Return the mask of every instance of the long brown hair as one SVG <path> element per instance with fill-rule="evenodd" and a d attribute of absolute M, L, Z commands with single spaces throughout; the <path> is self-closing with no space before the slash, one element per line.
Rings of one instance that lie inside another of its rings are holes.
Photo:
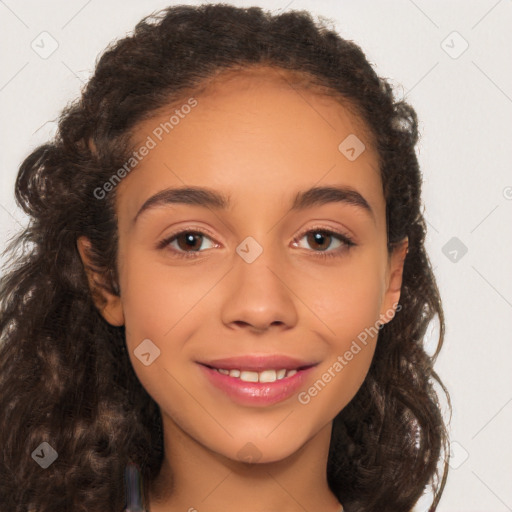
<path fill-rule="evenodd" d="M 118 294 L 115 190 L 100 200 L 95 193 L 128 158 L 132 127 L 166 105 L 179 102 L 224 71 L 264 64 L 273 66 L 304 87 L 326 91 L 355 110 L 371 132 L 378 155 L 385 199 L 389 250 L 406 236 L 410 242 L 405 264 L 399 314 L 380 330 L 376 351 L 366 379 L 354 399 L 335 417 L 327 468 L 328 484 L 348 512 L 408 512 L 430 484 L 433 490 L 435 511 L 445 484 L 448 466 L 438 467 L 449 441 L 435 385 L 450 399 L 433 366 L 443 342 L 444 320 L 439 293 L 424 245 L 426 227 L 421 211 L 421 176 L 415 151 L 418 134 L 416 112 L 406 102 L 396 100 L 389 82 L 377 76 L 361 49 L 303 11 L 291 11 L 276 16 L 257 8 L 237 8 L 224 4 L 170 7 L 137 23 L 134 33 L 107 48 L 79 99 L 61 112 L 57 136 L 28 155 L 20 167 L 15 188 L 17 202 L 31 218 L 28 227 L 13 240 L 8 250 L 13 262 L 1 280 L 0 411 L 1 446 L 0 471 L 1 510 L 16 511 L 120 511 L 125 505 L 124 470 L 131 462 L 140 468 L 145 490 L 158 473 L 163 457 L 161 416 L 157 405 L 142 387 L 133 370 L 125 346 L 124 328 L 107 324 L 95 306 L 76 244 L 78 237 L 85 236 L 92 242 L 93 267 L 106 276 L 105 287 Z M 59 454 L 53 464 L 42 470 L 30 454 L 45 441 Z M 424 348 L 425 329 L 436 316 L 441 328 L 436 352 L 430 356 Z"/>

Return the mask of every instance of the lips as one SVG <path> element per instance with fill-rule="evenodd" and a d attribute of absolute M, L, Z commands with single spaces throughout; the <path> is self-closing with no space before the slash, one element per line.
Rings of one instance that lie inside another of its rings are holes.
<path fill-rule="evenodd" d="M 255 407 L 263 407 L 278 403 L 290 397 L 305 385 L 307 379 L 318 363 L 310 360 L 274 354 L 275 355 L 257 355 L 233 357 L 197 362 L 203 373 L 211 384 L 238 404 Z"/>
<path fill-rule="evenodd" d="M 214 369 L 234 370 L 258 372 L 262 372 L 266 370 L 273 370 L 277 371 L 282 369 L 289 370 L 300 370 L 308 368 L 317 364 L 316 361 L 295 358 L 290 356 L 274 354 L 266 355 L 250 355 L 208 360 L 204 361 L 198 361 L 199 363 Z"/>

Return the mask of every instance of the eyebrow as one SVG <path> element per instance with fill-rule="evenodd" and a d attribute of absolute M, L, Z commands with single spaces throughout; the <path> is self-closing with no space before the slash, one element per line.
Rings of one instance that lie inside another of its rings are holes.
<path fill-rule="evenodd" d="M 198 206 L 217 210 L 228 209 L 231 205 L 230 197 L 220 192 L 205 187 L 192 186 L 186 187 L 164 189 L 146 200 L 136 214 L 132 221 L 133 225 L 142 213 L 153 208 L 165 206 L 169 204 L 181 204 Z M 374 212 L 365 198 L 357 191 L 347 187 L 337 186 L 325 186 L 321 187 L 314 187 L 297 193 L 291 207 L 291 211 L 300 211 L 315 206 L 319 206 L 331 203 L 342 203 L 355 206 L 366 212 L 375 220 Z"/>

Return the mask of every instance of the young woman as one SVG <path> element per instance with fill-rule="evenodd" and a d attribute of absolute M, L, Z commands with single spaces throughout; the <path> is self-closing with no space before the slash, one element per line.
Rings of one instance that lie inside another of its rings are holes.
<path fill-rule="evenodd" d="M 96 511 L 144 510 L 152 511 L 409 512 L 429 485 L 433 488 L 435 511 L 446 480 L 447 464 L 439 471 L 448 438 L 434 385 L 446 391 L 433 368 L 443 338 L 444 326 L 440 297 L 424 246 L 425 224 L 421 212 L 421 177 L 415 152 L 417 121 L 413 108 L 394 98 L 390 85 L 376 75 L 360 48 L 315 21 L 305 10 L 274 16 L 257 8 L 241 9 L 222 4 L 172 7 L 141 21 L 132 34 L 106 50 L 79 101 L 62 112 L 57 138 L 34 150 L 21 165 L 16 183 L 16 199 L 32 220 L 10 248 L 15 262 L 2 279 L 0 331 L 1 511 Z M 422 345 L 427 325 L 437 315 L 441 328 L 437 352 L 431 358 Z"/>

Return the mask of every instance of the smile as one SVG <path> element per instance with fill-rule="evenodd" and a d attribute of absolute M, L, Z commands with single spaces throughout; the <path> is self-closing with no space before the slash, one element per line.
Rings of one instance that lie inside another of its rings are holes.
<path fill-rule="evenodd" d="M 219 368 L 212 368 L 223 375 L 227 375 L 245 382 L 254 382 L 267 383 L 291 377 L 297 373 L 297 369 L 293 369 L 289 370 L 285 369 L 276 370 L 270 369 L 259 372 L 246 370 L 232 369 L 231 370 Z"/>
<path fill-rule="evenodd" d="M 229 369 L 223 368 L 217 368 L 203 364 L 198 364 L 208 383 L 223 396 L 240 405 L 255 407 L 264 407 L 279 403 L 291 397 L 305 387 L 310 376 L 317 365 L 287 369 L 283 368 L 278 370 L 268 368 L 260 371 L 248 370 L 233 368 Z"/>

